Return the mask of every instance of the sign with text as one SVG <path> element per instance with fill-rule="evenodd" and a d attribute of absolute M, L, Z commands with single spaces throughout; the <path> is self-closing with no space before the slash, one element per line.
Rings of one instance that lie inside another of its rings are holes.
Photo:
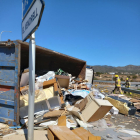
<path fill-rule="evenodd" d="M 31 1 L 35 1 L 34 2 L 30 8 L 29 11 L 27 10 L 25 13 L 26 14 L 24 18 L 22 22 L 22 41 L 24 41 L 28 39 L 33 32 L 35 32 L 35 31 L 38 27 L 41 19 L 45 4 L 44 3 L 42 0 L 33 0 Z M 26 13 L 28 11 L 27 15 Z M 29 0 L 25 0 L 27 1 Z"/>
<path fill-rule="evenodd" d="M 23 19 L 25 16 L 28 12 L 35 0 L 22 0 L 22 9 Z"/>

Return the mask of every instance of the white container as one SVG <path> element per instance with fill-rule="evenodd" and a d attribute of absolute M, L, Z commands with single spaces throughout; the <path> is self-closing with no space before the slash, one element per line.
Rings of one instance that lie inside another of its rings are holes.
<path fill-rule="evenodd" d="M 88 80 L 88 83 L 92 84 L 93 72 L 93 70 L 91 69 L 86 68 L 85 80 Z"/>
<path fill-rule="evenodd" d="M 112 114 L 118 114 L 119 112 L 119 110 L 115 107 L 113 106 L 110 111 Z"/>

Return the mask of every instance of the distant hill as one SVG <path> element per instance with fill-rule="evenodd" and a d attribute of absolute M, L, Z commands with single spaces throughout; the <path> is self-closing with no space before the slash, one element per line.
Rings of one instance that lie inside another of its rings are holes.
<path fill-rule="evenodd" d="M 136 73 L 140 73 L 140 66 L 130 65 L 129 65 L 122 67 L 116 67 L 104 65 L 103 66 L 99 65 L 94 65 L 96 66 L 91 66 L 95 71 L 96 72 L 108 73 L 109 72 L 125 72 L 134 73 L 132 74 Z"/>

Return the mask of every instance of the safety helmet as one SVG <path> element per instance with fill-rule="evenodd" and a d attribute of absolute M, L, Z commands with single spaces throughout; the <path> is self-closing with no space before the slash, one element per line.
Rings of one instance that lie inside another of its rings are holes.
<path fill-rule="evenodd" d="M 125 79 L 128 80 L 128 78 Z"/>
<path fill-rule="evenodd" d="M 120 77 L 117 75 L 115 75 L 115 78 Z"/>

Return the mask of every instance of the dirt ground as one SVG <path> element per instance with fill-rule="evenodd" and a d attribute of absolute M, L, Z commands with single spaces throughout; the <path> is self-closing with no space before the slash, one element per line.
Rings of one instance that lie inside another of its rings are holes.
<path fill-rule="evenodd" d="M 119 128 L 119 127 L 123 127 L 128 129 L 132 129 L 138 132 L 140 132 L 140 118 L 138 119 L 137 120 L 136 116 L 126 116 L 122 114 L 119 114 L 115 115 L 111 115 L 113 116 L 110 121 L 116 126 Z"/>
<path fill-rule="evenodd" d="M 11 136 L 7 136 L 1 139 L 0 140 L 27 140 L 27 131 L 25 132 L 24 133 L 21 129 L 21 132 L 14 134 L 9 135 Z M 34 130 L 34 140 L 48 140 L 47 135 L 47 130 Z"/>
<path fill-rule="evenodd" d="M 112 119 L 111 117 L 110 121 L 111 122 L 116 126 L 124 127 L 125 128 L 132 129 L 140 133 L 140 110 L 137 110 L 136 114 L 134 115 L 136 116 L 127 116 L 122 114 L 112 115 Z M 95 83 L 94 88 L 95 88 L 99 90 L 101 93 L 102 91 L 107 95 L 109 95 L 114 88 L 114 85 L 103 85 L 99 84 L 101 85 L 97 84 L 97 86 Z M 130 98 L 134 96 L 134 95 L 132 96 L 127 96 Z"/>

